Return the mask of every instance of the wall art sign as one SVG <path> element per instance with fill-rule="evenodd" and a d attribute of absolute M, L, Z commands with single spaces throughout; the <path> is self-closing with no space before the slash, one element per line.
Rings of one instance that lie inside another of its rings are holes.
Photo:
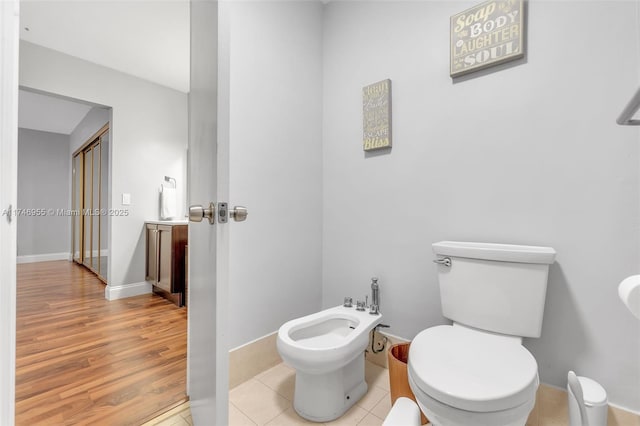
<path fill-rule="evenodd" d="M 368 151 L 392 147 L 391 126 L 391 80 L 387 79 L 370 85 L 363 88 L 363 147 L 364 151 Z"/>
<path fill-rule="evenodd" d="M 466 10 L 451 17 L 450 41 L 451 45 L 450 68 L 450 77 L 455 77 L 492 66 L 523 57 L 525 52 L 523 43 L 524 25 L 524 0 L 491 0 Z"/>

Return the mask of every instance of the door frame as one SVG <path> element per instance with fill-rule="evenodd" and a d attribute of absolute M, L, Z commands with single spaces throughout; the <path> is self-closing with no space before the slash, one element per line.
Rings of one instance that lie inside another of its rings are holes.
<path fill-rule="evenodd" d="M 0 381 L 0 424 L 12 425 L 15 421 L 15 361 L 16 339 L 16 223 L 17 219 L 11 210 L 15 208 L 17 200 L 17 142 L 18 120 L 19 44 L 19 0 L 6 0 L 0 2 L 0 94 L 0 176 L 0 210 L 4 212 L 0 218 L 0 325 Z"/>

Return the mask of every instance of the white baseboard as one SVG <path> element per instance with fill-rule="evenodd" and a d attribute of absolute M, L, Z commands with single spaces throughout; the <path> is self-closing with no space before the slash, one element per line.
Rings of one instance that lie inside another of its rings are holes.
<path fill-rule="evenodd" d="M 147 282 L 140 282 L 136 283 L 133 283 L 116 286 L 108 285 L 105 288 L 105 298 L 110 301 L 114 300 L 146 294 L 152 293 L 152 285 Z"/>
<path fill-rule="evenodd" d="M 16 261 L 18 264 L 25 263 L 30 263 L 50 261 L 65 260 L 71 260 L 71 254 L 67 252 L 61 253 L 53 253 L 33 255 L 29 255 L 17 256 Z"/>

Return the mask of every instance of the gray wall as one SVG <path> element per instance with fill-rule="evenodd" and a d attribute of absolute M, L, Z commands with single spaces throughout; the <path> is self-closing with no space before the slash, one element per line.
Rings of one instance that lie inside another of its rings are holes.
<path fill-rule="evenodd" d="M 565 387 L 567 369 L 594 378 L 606 387 L 611 402 L 640 412 L 640 323 L 625 310 L 617 296 L 617 286 L 624 277 L 640 272 L 640 192 L 639 159 L 640 137 L 638 128 L 616 126 L 615 120 L 639 83 L 637 12 L 635 2 L 528 2 L 528 57 L 514 66 L 493 69 L 453 83 L 449 76 L 449 17 L 476 3 L 472 2 L 330 2 L 325 7 L 324 35 L 323 186 L 323 306 L 339 304 L 343 296 L 363 297 L 369 290 L 369 277 L 380 276 L 382 309 L 392 334 L 412 339 L 420 330 L 447 321 L 441 316 L 438 285 L 430 243 L 445 239 L 553 246 L 559 254 L 550 274 L 542 337 L 524 341 L 538 361 L 542 382 Z M 393 85 L 393 151 L 367 157 L 362 150 L 362 86 L 390 77 Z"/>
<path fill-rule="evenodd" d="M 91 137 L 106 124 L 110 121 L 111 112 L 109 108 L 101 107 L 93 107 L 76 127 L 70 135 L 70 156 L 84 144 Z"/>
<path fill-rule="evenodd" d="M 111 251 L 109 266 L 109 286 L 144 282 L 144 251 L 143 224 L 145 220 L 158 220 L 158 190 L 166 175 L 175 177 L 178 181 L 178 198 L 180 207 L 185 205 L 187 126 L 187 95 L 183 93 L 104 67 L 39 46 L 21 41 L 20 50 L 20 84 L 25 87 L 105 106 L 112 107 L 111 150 L 112 171 L 110 204 L 113 209 L 125 208 L 129 212 L 128 216 L 112 217 L 110 225 L 111 233 L 109 244 Z M 121 193 L 131 193 L 131 206 L 121 206 Z"/>
<path fill-rule="evenodd" d="M 220 7 L 228 18 L 228 33 L 220 36 L 226 40 L 229 57 L 221 56 L 221 61 L 227 60 L 230 79 L 230 149 L 229 202 L 249 207 L 249 219 L 243 223 L 231 223 L 229 227 L 229 282 L 230 318 L 229 343 L 232 348 L 277 330 L 286 320 L 319 310 L 321 304 L 322 174 L 321 128 L 322 68 L 322 5 L 317 2 L 223 2 Z M 247 320 L 248 312 L 253 320 Z"/>
<path fill-rule="evenodd" d="M 48 212 L 43 216 L 34 216 L 22 215 L 18 217 L 17 240 L 17 256 L 70 253 L 70 228 L 68 216 L 55 214 L 55 209 L 70 209 L 69 186 L 70 165 L 69 156 L 69 136 L 60 134 L 20 128 L 18 134 L 18 209 L 44 209 Z M 54 212 L 48 211 L 53 208 Z"/>

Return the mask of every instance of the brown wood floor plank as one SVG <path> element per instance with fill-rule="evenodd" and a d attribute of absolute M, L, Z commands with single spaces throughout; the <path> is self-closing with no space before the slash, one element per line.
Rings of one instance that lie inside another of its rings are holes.
<path fill-rule="evenodd" d="M 18 265 L 17 288 L 16 425 L 139 425 L 164 408 L 169 408 L 186 400 L 186 308 L 179 308 L 161 297 L 151 294 L 108 302 L 104 297 L 104 285 L 94 274 L 71 262 L 57 261 Z"/>

